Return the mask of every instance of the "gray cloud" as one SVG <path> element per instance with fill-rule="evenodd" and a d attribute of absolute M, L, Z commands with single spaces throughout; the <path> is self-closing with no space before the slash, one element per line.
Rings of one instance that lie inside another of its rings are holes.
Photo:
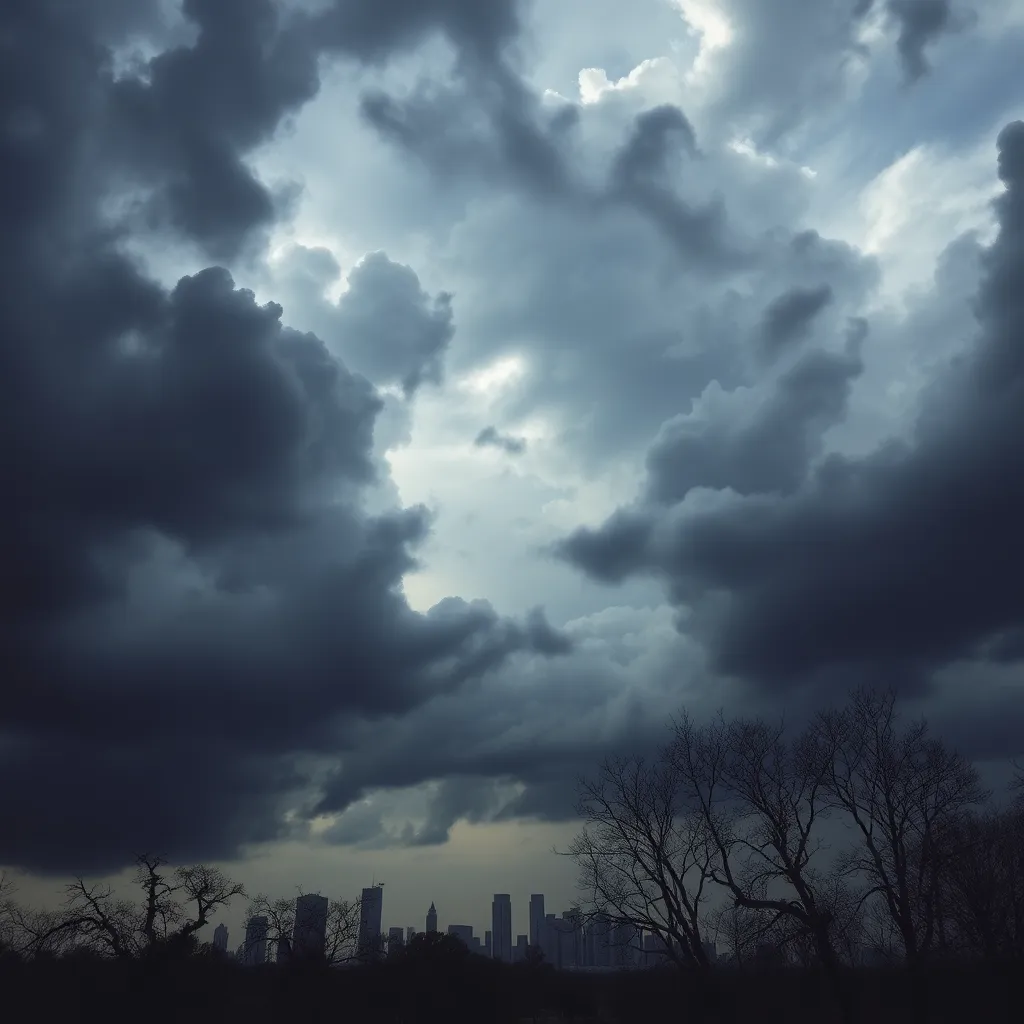
<path fill-rule="evenodd" d="M 762 320 L 762 330 L 766 346 L 773 353 L 783 346 L 806 335 L 818 314 L 833 301 L 833 291 L 829 284 L 807 287 L 795 286 L 775 298 L 766 308 Z"/>
<path fill-rule="evenodd" d="M 474 439 L 474 445 L 478 447 L 494 447 L 511 455 L 519 455 L 526 451 L 527 444 L 525 439 L 500 433 L 493 425 L 483 428 Z"/>
<path fill-rule="evenodd" d="M 13 46 L 0 93 L 0 268 L 4 278 L 0 452 L 17 499 L 0 508 L 0 526 L 10 551 L 0 589 L 0 632 L 7 684 L 0 714 L 0 775 L 20 782 L 0 792 L 0 817 L 18 825 L 2 832 L 0 861 L 31 869 L 95 871 L 120 867 L 142 846 L 178 859 L 231 857 L 244 844 L 285 834 L 285 812 L 308 805 L 323 763 L 343 751 L 354 722 L 401 713 L 488 676 L 520 653 L 545 657 L 569 649 L 539 612 L 520 623 L 499 616 L 487 602 L 449 599 L 422 616 L 409 608 L 400 589 L 430 522 L 422 507 L 367 513 L 363 496 L 380 470 L 370 451 L 381 400 L 367 379 L 351 371 L 316 336 L 283 327 L 281 306 L 259 303 L 221 267 L 207 267 L 166 289 L 148 278 L 117 245 L 125 224 L 110 221 L 103 187 L 123 155 L 104 147 L 104 104 L 123 87 L 106 77 L 104 52 L 83 12 L 69 18 L 62 4 L 5 4 L 0 35 Z M 261 219 L 247 206 L 215 210 L 222 186 L 234 197 L 255 193 L 235 174 L 234 156 L 269 127 L 293 88 L 278 81 L 271 56 L 280 40 L 266 7 L 246 8 L 243 28 L 233 30 L 240 7 L 193 1 L 184 10 L 200 28 L 196 50 L 154 58 L 150 84 L 124 86 L 152 119 L 155 160 L 150 179 L 174 209 L 176 226 L 203 244 L 238 238 Z M 356 352 L 387 341 L 391 350 L 368 355 L 411 384 L 428 376 L 451 332 L 447 299 L 430 304 L 410 270 L 378 258 L 356 274 L 343 328 Z M 224 163 L 205 163 L 207 131 L 228 146 Z M 174 105 L 206 81 L 208 109 Z M 236 93 L 216 103 L 234 68 Z"/>
<path fill-rule="evenodd" d="M 869 675 L 910 685 L 951 660 L 966 658 L 1016 626 L 1023 611 L 1016 582 L 1024 567 L 1016 528 L 1024 503 L 1018 480 L 1022 361 L 1017 340 L 1024 324 L 1020 257 L 1024 236 L 1024 123 L 1008 125 L 999 136 L 999 173 L 1008 190 L 996 201 L 1000 235 L 984 256 L 985 278 L 974 305 L 979 329 L 974 348 L 932 387 L 910 444 L 886 444 L 865 458 L 830 456 L 813 474 L 806 487 L 786 497 L 758 496 L 727 502 L 711 511 L 681 505 L 661 513 L 640 507 L 618 513 L 597 531 L 579 530 L 561 548 L 563 555 L 599 580 L 616 580 L 638 571 L 665 577 L 674 600 L 690 609 L 689 624 L 707 644 L 719 671 L 779 684 L 817 678 L 848 680 Z"/>
<path fill-rule="evenodd" d="M 887 10 L 900 26 L 897 46 L 905 73 L 911 80 L 919 78 L 929 70 L 925 52 L 926 48 L 945 33 L 955 30 L 957 23 L 950 0 L 888 0 Z"/>
<path fill-rule="evenodd" d="M 706 422 L 692 415 L 677 417 L 665 423 L 647 458 L 647 496 L 651 501 L 669 506 L 681 502 L 692 489 L 700 487 L 734 491 L 742 495 L 765 493 L 792 493 L 804 480 L 812 458 L 821 452 L 823 431 L 843 419 L 851 385 L 863 368 L 858 351 L 865 332 L 863 324 L 855 326 L 846 352 L 811 352 L 780 377 L 774 391 L 746 421 L 726 415 L 721 422 Z"/>

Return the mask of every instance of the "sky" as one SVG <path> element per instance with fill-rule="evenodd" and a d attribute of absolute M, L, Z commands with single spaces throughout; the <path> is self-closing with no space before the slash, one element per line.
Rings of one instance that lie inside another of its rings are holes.
<path fill-rule="evenodd" d="M 222 865 L 252 891 L 348 896 L 384 879 L 384 925 L 420 926 L 432 900 L 442 922 L 487 927 L 492 892 L 513 894 L 513 930 L 525 932 L 530 892 L 561 912 L 576 896 L 572 863 L 555 855 L 574 835 L 575 780 L 609 754 L 655 750 L 673 712 L 781 715 L 797 722 L 862 682 L 896 686 L 903 703 L 996 779 L 1024 748 L 1024 456 L 1024 76 L 1024 7 L 1011 0 L 11 0 L 0 7 L 0 455 L 9 484 L 0 515 L 5 551 L 0 606 L 5 681 L 0 710 L 0 863 L 15 872 L 24 898 L 48 903 L 72 874 L 121 878 L 138 851 Z"/>

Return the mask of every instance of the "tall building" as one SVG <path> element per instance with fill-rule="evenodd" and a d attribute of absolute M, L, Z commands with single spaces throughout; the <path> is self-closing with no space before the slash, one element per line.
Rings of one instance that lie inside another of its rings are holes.
<path fill-rule="evenodd" d="M 228 929 L 222 922 L 215 928 L 213 939 L 213 948 L 221 952 L 227 952 L 228 946 Z"/>
<path fill-rule="evenodd" d="M 483 946 L 484 946 L 483 952 L 486 957 L 491 958 L 492 956 L 492 930 L 485 930 L 485 934 Z"/>
<path fill-rule="evenodd" d="M 370 958 L 379 955 L 381 944 L 382 898 L 383 889 L 380 884 L 362 890 L 360 909 L 360 921 L 357 942 L 358 955 L 362 958 Z"/>
<path fill-rule="evenodd" d="M 328 910 L 328 898 L 316 894 L 307 894 L 297 897 L 296 902 L 292 941 L 292 955 L 297 958 L 323 959 L 325 953 Z"/>
<path fill-rule="evenodd" d="M 437 913 L 434 903 L 432 902 L 426 916 L 426 933 L 436 933 L 438 929 L 437 926 Z"/>
<path fill-rule="evenodd" d="M 612 928 L 612 955 L 614 967 L 634 967 L 638 965 L 642 956 L 641 935 L 640 930 L 634 925 L 626 923 L 619 923 Z"/>
<path fill-rule="evenodd" d="M 528 947 L 528 936 L 525 934 L 519 934 L 516 938 L 516 942 L 512 952 L 512 956 L 513 962 L 518 963 L 525 961 Z"/>
<path fill-rule="evenodd" d="M 512 952 L 511 896 L 507 894 L 495 894 L 492 903 L 492 958 L 511 963 Z"/>
<path fill-rule="evenodd" d="M 416 933 L 414 926 L 408 926 L 406 929 L 406 940 L 405 940 L 407 944 L 411 942 Z"/>
<path fill-rule="evenodd" d="M 389 927 L 388 936 L 387 950 L 389 957 L 398 954 L 405 945 L 404 929 L 400 926 Z"/>
<path fill-rule="evenodd" d="M 531 894 L 529 908 L 529 944 L 543 949 L 543 939 L 545 924 L 545 903 L 543 894 Z"/>
<path fill-rule="evenodd" d="M 246 929 L 244 948 L 245 952 L 244 962 L 249 965 L 259 965 L 266 962 L 268 935 L 268 919 L 264 916 L 256 916 L 249 919 Z"/>
<path fill-rule="evenodd" d="M 473 948 L 473 929 L 471 925 L 450 924 L 447 929 L 447 933 L 458 938 L 469 948 Z"/>
<path fill-rule="evenodd" d="M 587 933 L 588 943 L 588 961 L 591 966 L 605 968 L 613 966 L 613 949 L 611 937 L 611 922 L 605 914 L 597 913 L 594 918 Z"/>

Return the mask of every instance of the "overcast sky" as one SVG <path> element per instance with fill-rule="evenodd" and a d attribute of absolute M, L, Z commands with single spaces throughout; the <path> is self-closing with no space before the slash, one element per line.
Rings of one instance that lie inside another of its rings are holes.
<path fill-rule="evenodd" d="M 23 875 L 23 896 L 45 900 L 70 873 L 118 874 L 139 850 L 223 864 L 253 891 L 347 895 L 384 878 L 384 925 L 422 925 L 431 899 L 446 923 L 488 927 L 491 893 L 512 892 L 514 931 L 527 931 L 527 896 L 541 890 L 559 912 L 575 897 L 572 864 L 551 854 L 573 835 L 574 778 L 608 753 L 650 749 L 681 705 L 699 718 L 718 708 L 795 717 L 840 699 L 853 682 L 886 682 L 993 777 L 1024 748 L 1024 123 L 1024 5 L 1010 0 L 8 0 L 0 6 L 0 456 L 6 477 L 0 605 L 4 689 L 0 710 L 0 861 Z"/>

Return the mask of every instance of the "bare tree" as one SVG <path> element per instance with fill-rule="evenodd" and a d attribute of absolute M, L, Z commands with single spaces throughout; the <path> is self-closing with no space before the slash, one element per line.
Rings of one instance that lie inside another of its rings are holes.
<path fill-rule="evenodd" d="M 942 917 L 940 876 L 955 824 L 966 809 L 986 799 L 974 766 L 928 734 L 927 723 L 922 720 L 901 728 L 894 692 L 858 689 L 843 709 L 820 714 L 810 733 L 827 768 L 826 788 L 830 805 L 842 811 L 852 823 L 858 841 L 845 857 L 845 871 L 867 881 L 866 897 L 879 896 L 897 929 L 908 964 L 917 965 L 940 943 Z"/>
<path fill-rule="evenodd" d="M 295 901 L 287 898 L 272 899 L 265 894 L 261 893 L 251 898 L 244 923 L 246 948 L 243 959 L 248 960 L 251 950 L 247 947 L 254 929 L 250 928 L 253 918 L 263 918 L 267 922 L 265 935 L 261 927 L 259 941 L 268 944 L 273 956 L 280 963 L 291 959 L 295 919 Z"/>
<path fill-rule="evenodd" d="M 836 912 L 829 905 L 828 895 L 835 887 L 827 871 L 817 863 L 824 844 L 817 832 L 818 821 L 825 815 L 824 768 L 805 741 L 786 742 L 783 725 L 773 726 L 755 718 L 726 721 L 722 715 L 700 728 L 684 713 L 675 724 L 671 762 L 686 788 L 715 851 L 709 876 L 729 894 L 737 906 L 791 919 L 810 934 L 820 963 L 836 979 L 840 961 L 831 935 Z"/>
<path fill-rule="evenodd" d="M 679 965 L 705 970 L 710 966 L 703 944 L 706 937 L 705 906 L 708 897 L 709 863 L 712 853 L 701 821 L 689 812 L 678 776 L 665 757 L 650 762 L 638 757 L 605 760 L 595 780 L 580 779 L 578 813 L 585 825 L 567 851 L 580 868 L 579 888 L 585 893 L 582 909 L 588 918 L 604 917 L 612 925 L 633 924 L 658 937 L 667 957 Z"/>
<path fill-rule="evenodd" d="M 143 893 L 142 902 L 117 897 L 110 885 L 90 882 L 78 877 L 66 887 L 66 897 L 63 908 L 55 913 L 20 911 L 17 916 L 17 928 L 22 938 L 22 947 L 26 953 L 65 952 L 72 948 L 82 948 L 107 956 L 125 959 L 171 947 L 191 947 L 195 933 L 208 923 L 210 914 L 216 907 L 229 905 L 232 898 L 244 894 L 244 887 L 232 882 L 221 870 L 201 865 L 180 867 L 168 873 L 163 858 L 142 854 L 137 859 L 136 881 Z"/>
<path fill-rule="evenodd" d="M 272 899 L 265 894 L 257 894 L 250 902 L 245 921 L 246 933 L 253 918 L 263 918 L 266 922 L 266 940 L 279 962 L 292 959 L 296 913 L 296 901 L 286 898 Z M 356 959 L 360 908 L 359 900 L 332 899 L 328 903 L 323 960 L 328 966 L 337 966 Z M 299 891 L 300 898 L 304 893 Z"/>
<path fill-rule="evenodd" d="M 357 955 L 357 943 L 361 909 L 360 899 L 346 900 L 342 899 L 329 901 L 327 921 L 325 949 L 325 960 L 330 965 L 335 966 L 354 961 Z"/>
<path fill-rule="evenodd" d="M 956 952 L 995 960 L 1024 959 L 1024 807 L 1014 807 L 961 816 L 952 855 L 943 864 L 942 884 L 946 899 L 944 908 L 948 916 Z"/>

